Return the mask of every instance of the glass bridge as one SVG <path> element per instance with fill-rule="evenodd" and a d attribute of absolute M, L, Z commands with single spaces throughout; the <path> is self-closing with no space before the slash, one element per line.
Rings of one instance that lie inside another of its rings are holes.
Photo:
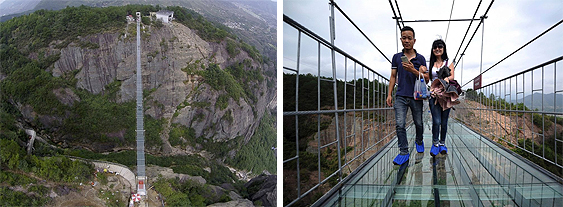
<path fill-rule="evenodd" d="M 414 146 L 415 129 L 411 127 L 406 131 L 409 138 L 410 160 L 401 166 L 392 165 L 392 161 L 399 151 L 395 140 L 389 143 L 375 156 L 354 174 L 349 175 L 346 181 L 338 188 L 334 189 L 316 203 L 317 206 L 563 206 L 563 188 L 561 183 L 546 174 L 545 170 L 533 166 L 526 160 L 521 160 L 511 152 L 483 137 L 455 120 L 450 120 L 446 142 L 448 149 L 448 154 L 442 154 L 432 157 L 429 153 L 432 138 L 430 113 L 426 113 L 424 118 L 425 122 L 425 131 L 424 135 L 425 153 L 417 153 Z"/>
<path fill-rule="evenodd" d="M 563 75 L 563 55 L 550 60 L 543 60 L 540 64 L 481 87 L 481 81 L 470 81 L 464 84 L 475 83 L 472 90 L 466 90 L 461 102 L 450 114 L 446 143 L 448 154 L 432 157 L 429 153 L 432 141 L 430 112 L 423 116 L 425 153 L 417 153 L 414 146 L 415 131 L 411 120 L 407 120 L 410 155 L 409 162 L 401 166 L 392 165 L 392 161 L 399 152 L 395 131 L 394 109 L 385 103 L 389 90 L 389 80 L 387 76 L 380 74 L 380 70 L 389 70 L 389 65 L 377 65 L 373 68 L 363 63 L 334 44 L 334 17 L 346 19 L 378 50 L 387 61 L 391 62 L 333 0 L 329 0 L 330 16 L 330 40 L 326 39 L 284 14 L 284 60 L 283 67 L 283 206 L 550 206 L 563 207 L 563 111 L 557 97 L 563 95 Z M 563 19 L 485 71 L 489 70 L 544 34 L 563 23 Z M 484 31 L 482 26 L 487 16 L 488 8 L 479 19 L 464 19 L 459 21 L 480 21 L 472 36 L 480 29 L 483 37 Z M 399 16 L 393 13 L 398 29 L 403 21 L 399 11 Z M 462 62 L 461 69 L 463 75 L 463 50 L 456 63 Z M 391 8 L 395 12 L 393 1 L 389 1 Z M 424 109 L 428 112 L 427 100 Z M 525 107 L 526 102 L 534 103 Z M 471 38 L 464 48 L 469 46 Z"/>

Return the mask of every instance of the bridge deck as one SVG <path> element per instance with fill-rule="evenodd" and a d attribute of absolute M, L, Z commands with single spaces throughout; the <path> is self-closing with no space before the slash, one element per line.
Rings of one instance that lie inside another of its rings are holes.
<path fill-rule="evenodd" d="M 414 146 L 415 129 L 411 127 L 406 131 L 409 139 L 410 161 L 402 166 L 393 166 L 392 161 L 399 151 L 397 146 L 396 139 L 372 159 L 367 161 L 365 167 L 352 174 L 340 188 L 334 189 L 315 204 L 325 206 L 433 206 L 437 204 L 441 206 L 563 206 L 563 185 L 543 170 L 530 164 L 502 147 L 480 136 L 455 120 L 450 119 L 446 144 L 449 153 L 445 155 L 439 155 L 434 158 L 429 154 L 432 139 L 431 126 L 431 119 L 428 113 L 424 115 L 424 137 L 425 153 L 417 153 Z"/>

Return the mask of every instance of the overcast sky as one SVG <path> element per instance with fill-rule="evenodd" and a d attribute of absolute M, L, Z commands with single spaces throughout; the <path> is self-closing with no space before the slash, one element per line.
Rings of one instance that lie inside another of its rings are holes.
<path fill-rule="evenodd" d="M 516 0 L 514 1 L 495 1 L 487 14 L 484 26 L 483 59 L 483 72 L 508 55 L 563 19 L 563 1 L 557 0 L 534 1 L 530 0 Z M 384 54 L 389 60 L 397 51 L 397 33 L 392 11 L 388 0 L 344 1 L 335 1 L 342 9 Z M 555 28 L 487 72 L 483 76 L 483 86 L 563 55 L 563 23 Z M 390 76 L 390 64 L 335 8 L 336 24 L 336 36 L 335 45 L 387 78 Z M 430 56 L 432 42 L 440 35 L 446 41 L 448 54 L 451 60 L 455 56 L 470 22 L 451 22 L 448 31 L 448 22 L 430 23 L 405 23 L 405 26 L 413 27 L 417 38 L 414 48 L 428 60 Z M 329 26 L 328 19 L 330 12 L 328 0 L 283 0 L 283 13 L 302 25 L 329 41 Z M 404 20 L 422 20 L 449 19 L 452 1 L 438 1 L 398 0 L 399 8 Z M 456 79 L 463 85 L 478 75 L 480 70 L 482 31 L 480 27 L 465 53 L 463 64 L 459 63 L 456 69 Z M 283 22 L 283 66 L 295 68 L 297 57 L 297 31 Z M 316 74 L 317 62 L 317 44 L 303 35 L 301 46 L 301 72 Z M 479 2 L 478 0 L 464 1 L 457 0 L 454 5 L 451 19 L 471 19 Z M 563 62 L 559 62 L 557 79 L 553 78 L 553 65 L 546 67 L 545 93 L 553 93 L 553 80 L 563 80 Z M 330 65 L 330 50 L 321 49 L 321 75 L 331 76 Z M 484 14 L 492 0 L 483 0 L 475 18 Z M 474 21 L 459 54 L 461 54 L 479 22 Z M 344 62 L 341 57 L 336 64 L 343 68 Z M 558 90 L 563 90 L 563 81 L 559 82 Z M 534 79 L 538 78 L 541 72 L 535 72 Z M 470 82 L 463 89 L 474 87 Z M 542 84 L 536 80 L 534 88 Z M 343 79 L 343 73 L 336 76 Z M 399 41 L 398 48 L 403 49 Z M 531 86 L 526 86 L 528 91 Z"/>

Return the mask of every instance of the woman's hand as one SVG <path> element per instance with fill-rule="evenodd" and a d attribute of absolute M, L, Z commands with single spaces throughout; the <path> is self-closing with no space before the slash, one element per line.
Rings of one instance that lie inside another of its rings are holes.
<path fill-rule="evenodd" d="M 427 72 L 427 68 L 424 66 L 420 66 L 419 71 L 422 73 L 426 73 Z"/>

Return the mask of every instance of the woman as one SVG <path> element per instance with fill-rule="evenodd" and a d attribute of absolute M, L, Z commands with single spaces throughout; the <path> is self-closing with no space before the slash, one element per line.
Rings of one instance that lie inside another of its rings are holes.
<path fill-rule="evenodd" d="M 446 154 L 447 152 L 447 148 L 445 145 L 445 141 L 447 130 L 447 126 L 449 115 L 451 109 L 449 108 L 445 110 L 436 102 L 436 98 L 432 97 L 429 100 L 429 104 L 432 116 L 432 132 L 433 144 L 429 153 L 433 156 L 435 156 L 439 153 Z M 431 82 L 438 78 L 438 71 L 444 66 L 448 64 L 448 57 L 446 49 L 446 45 L 444 41 L 440 39 L 438 39 L 433 42 L 431 51 L 429 67 L 431 67 L 429 77 Z M 449 77 L 442 78 L 447 82 L 454 79 L 454 71 L 453 60 L 448 66 L 451 71 Z"/>

